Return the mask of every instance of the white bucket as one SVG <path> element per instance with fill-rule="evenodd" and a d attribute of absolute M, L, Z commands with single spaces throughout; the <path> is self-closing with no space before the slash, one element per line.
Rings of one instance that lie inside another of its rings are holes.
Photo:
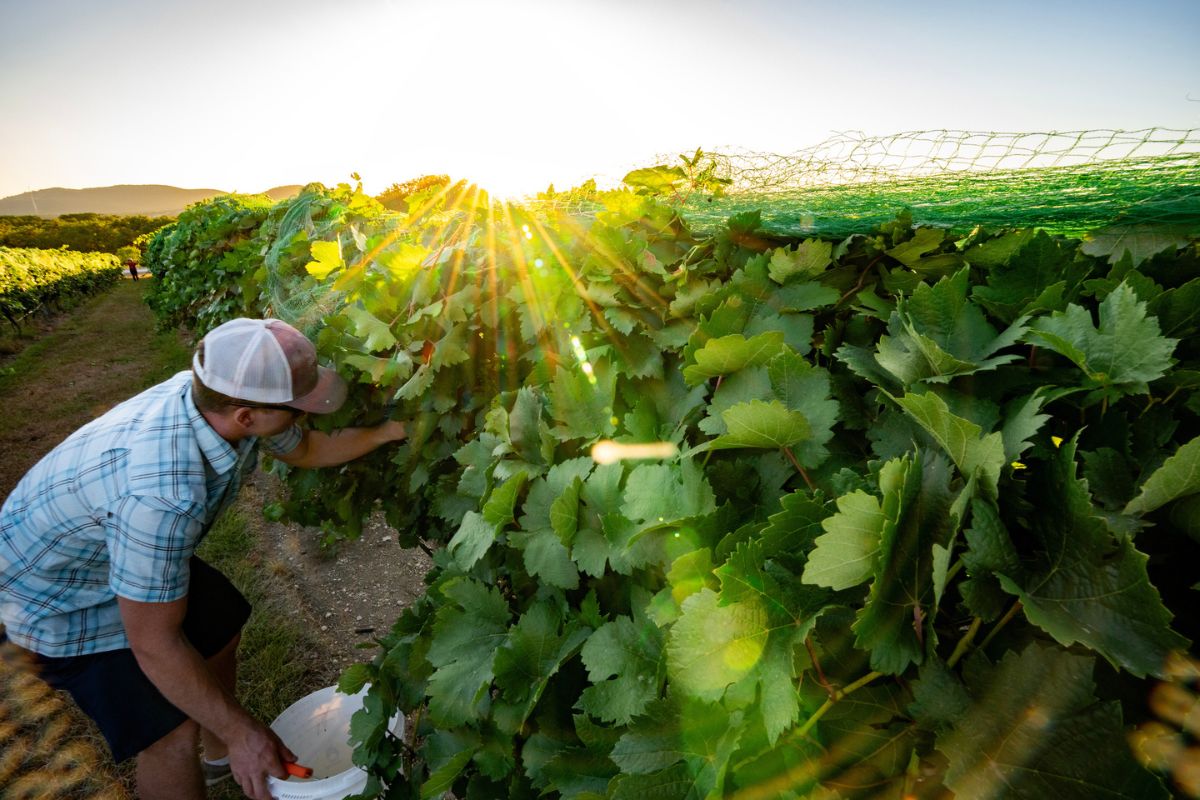
<path fill-rule="evenodd" d="M 352 696 L 338 693 L 335 685 L 311 693 L 292 704 L 269 725 L 296 756 L 298 764 L 313 768 L 313 777 L 308 779 L 293 777 L 283 780 L 268 776 L 269 791 L 276 800 L 337 800 L 362 791 L 367 781 L 367 773 L 352 763 L 352 748 L 348 742 L 351 716 L 362 707 L 367 688 Z M 399 737 L 404 737 L 404 717 L 398 713 L 391 721 L 390 730 Z"/>

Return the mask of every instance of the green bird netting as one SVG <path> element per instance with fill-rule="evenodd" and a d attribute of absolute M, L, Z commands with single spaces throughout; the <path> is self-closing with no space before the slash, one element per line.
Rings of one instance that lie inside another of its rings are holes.
<path fill-rule="evenodd" d="M 1076 237 L 1111 225 L 1169 227 L 1182 234 L 1200 231 L 1200 129 L 1180 130 L 1150 128 L 1136 131 L 1106 130 L 1034 133 L 989 133 L 946 130 L 907 132 L 877 138 L 844 132 L 818 145 L 787 155 L 737 151 L 708 152 L 700 159 L 682 157 L 683 166 L 670 168 L 679 179 L 673 188 L 684 216 L 697 231 L 713 230 L 735 214 L 757 210 L 762 212 L 762 230 L 787 235 L 846 236 L 895 218 L 898 211 L 910 210 L 914 223 L 966 231 L 976 226 L 1032 228 Z"/>

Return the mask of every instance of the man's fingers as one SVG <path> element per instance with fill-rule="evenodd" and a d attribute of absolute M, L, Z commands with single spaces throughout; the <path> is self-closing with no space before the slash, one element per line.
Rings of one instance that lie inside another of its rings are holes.
<path fill-rule="evenodd" d="M 254 794 L 252 796 L 253 800 L 272 800 L 268 785 L 267 776 L 264 774 L 256 778 L 253 783 Z"/>

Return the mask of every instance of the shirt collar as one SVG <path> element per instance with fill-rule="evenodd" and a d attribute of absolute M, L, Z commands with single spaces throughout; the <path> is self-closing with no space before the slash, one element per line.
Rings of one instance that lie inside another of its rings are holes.
<path fill-rule="evenodd" d="M 223 474 L 233 469 L 238 459 L 238 452 L 233 445 L 221 437 L 205 419 L 195 404 L 192 394 L 192 384 L 188 380 L 182 398 L 188 419 L 194 430 L 199 447 L 204 458 L 217 474 Z"/>

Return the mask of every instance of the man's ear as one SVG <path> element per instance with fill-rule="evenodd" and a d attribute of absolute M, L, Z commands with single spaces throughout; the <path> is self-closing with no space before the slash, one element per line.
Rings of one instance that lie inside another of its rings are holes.
<path fill-rule="evenodd" d="M 248 429 L 253 425 L 254 419 L 254 409 L 244 406 L 235 406 L 231 419 L 241 428 Z"/>

